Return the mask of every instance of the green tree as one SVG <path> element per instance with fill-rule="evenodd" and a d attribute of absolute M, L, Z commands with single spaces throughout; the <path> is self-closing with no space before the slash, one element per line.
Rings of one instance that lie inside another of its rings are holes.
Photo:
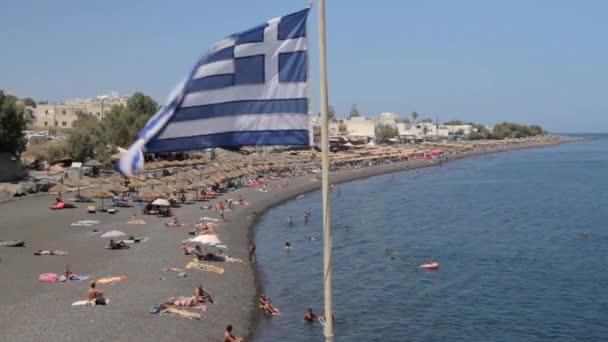
<path fill-rule="evenodd" d="M 26 120 L 24 116 L 24 108 L 16 104 L 17 99 L 14 96 L 6 95 L 0 89 L 0 152 L 6 152 L 14 155 L 18 155 L 25 150 L 27 141 L 24 132 L 26 125 Z"/>
<path fill-rule="evenodd" d="M 412 112 L 411 115 L 412 119 L 412 123 L 415 124 L 416 124 L 416 119 L 418 118 L 419 114 L 416 112 Z"/>
<path fill-rule="evenodd" d="M 350 115 L 349 113 L 349 118 L 355 117 L 359 117 L 362 116 L 358 110 L 358 109 L 356 104 L 353 104 L 351 108 Z"/>
<path fill-rule="evenodd" d="M 462 121 L 458 120 L 450 120 L 452 121 L 445 122 L 444 125 L 449 126 L 454 126 L 465 125 L 466 123 Z"/>
<path fill-rule="evenodd" d="M 109 162 L 109 153 L 107 153 L 107 142 L 106 135 L 104 131 L 104 126 L 99 124 L 99 120 L 91 114 L 82 113 L 78 115 L 78 119 L 74 123 L 74 127 L 68 139 L 68 147 L 71 153 L 73 159 L 84 162 L 90 159 L 95 159 L 103 163 Z"/>
<path fill-rule="evenodd" d="M 333 120 L 336 119 L 336 113 L 334 107 L 331 105 L 329 105 L 328 110 L 328 118 L 329 120 Z"/>
<path fill-rule="evenodd" d="M 386 125 L 381 124 L 376 127 L 376 139 L 377 143 L 389 143 L 391 138 L 392 139 L 399 135 L 399 132 L 397 127 L 391 125 L 385 124 Z"/>
<path fill-rule="evenodd" d="M 102 125 L 108 142 L 115 146 L 127 147 L 134 141 L 139 131 L 153 114 L 157 111 L 158 107 L 157 103 L 148 96 L 138 92 L 133 95 L 127 102 L 127 106 L 113 106 L 110 111 L 106 114 L 102 120 Z"/>
<path fill-rule="evenodd" d="M 36 108 L 36 102 L 31 98 L 27 97 L 27 98 L 22 99 L 25 105 L 27 106 L 31 106 L 35 108 Z"/>
<path fill-rule="evenodd" d="M 158 104 L 150 97 L 140 92 L 136 92 L 131 96 L 127 102 L 127 108 L 132 111 L 139 115 L 147 117 L 146 120 L 154 114 L 159 108 Z"/>
<path fill-rule="evenodd" d="M 394 120 L 399 123 L 403 123 L 410 124 L 411 122 L 408 118 L 398 117 Z"/>
<path fill-rule="evenodd" d="M 422 122 L 425 123 L 433 123 L 433 120 L 429 118 L 425 118 L 427 119 L 423 119 Z"/>

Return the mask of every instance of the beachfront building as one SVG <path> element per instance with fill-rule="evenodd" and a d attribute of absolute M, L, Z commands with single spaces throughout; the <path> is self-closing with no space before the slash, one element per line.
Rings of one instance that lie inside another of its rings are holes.
<path fill-rule="evenodd" d="M 69 128 L 73 127 L 74 123 L 77 119 L 79 113 L 88 113 L 100 119 L 109 111 L 113 105 L 126 105 L 129 96 L 120 96 L 116 91 L 106 95 L 100 95 L 90 99 L 74 99 L 59 103 L 43 104 L 38 104 L 35 123 L 35 126 L 42 127 L 58 127 Z"/>

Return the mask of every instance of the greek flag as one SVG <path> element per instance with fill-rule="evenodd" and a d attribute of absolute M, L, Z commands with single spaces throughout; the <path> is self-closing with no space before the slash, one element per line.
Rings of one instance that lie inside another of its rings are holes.
<path fill-rule="evenodd" d="M 170 95 L 166 103 L 146 124 L 138 134 L 138 138 L 117 164 L 121 174 L 130 175 L 143 167 L 143 152 L 154 153 L 205 149 L 211 147 L 253 145 L 309 145 L 309 124 L 308 115 L 309 87 L 307 73 L 307 52 L 306 21 L 309 9 L 306 9 L 289 15 L 272 19 L 265 23 L 246 31 L 232 35 L 217 43 L 195 64 L 189 75 Z"/>

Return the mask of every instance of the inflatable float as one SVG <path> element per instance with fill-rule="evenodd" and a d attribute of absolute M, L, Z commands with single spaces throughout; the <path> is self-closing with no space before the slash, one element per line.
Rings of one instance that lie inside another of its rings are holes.
<path fill-rule="evenodd" d="M 430 262 L 432 263 L 428 263 L 420 265 L 419 267 L 425 269 L 437 269 L 439 268 L 439 264 L 436 262 Z"/>

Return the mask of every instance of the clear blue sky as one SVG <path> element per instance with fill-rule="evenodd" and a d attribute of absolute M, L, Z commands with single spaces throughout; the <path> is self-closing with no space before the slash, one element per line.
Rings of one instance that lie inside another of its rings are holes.
<path fill-rule="evenodd" d="M 608 45 L 606 41 L 608 34 L 608 1 L 517 0 L 507 1 L 420 1 L 398 0 L 364 1 L 327 0 L 330 100 L 340 115 L 346 115 L 354 102 L 366 116 L 389 110 L 404 115 L 416 110 L 423 117 L 439 117 L 441 121 L 460 119 L 489 124 L 504 120 L 540 124 L 554 132 L 608 132 Z M 0 36 L 3 47 L 0 53 L 0 87 L 22 97 L 30 96 L 37 100 L 60 100 L 77 97 L 88 97 L 114 90 L 124 93 L 143 92 L 161 101 L 212 43 L 227 35 L 305 7 L 307 0 L 131 1 L 3 0 L 0 15 Z M 317 72 L 316 8 L 309 20 L 314 72 Z M 313 78 L 315 100 L 319 91 Z"/>

